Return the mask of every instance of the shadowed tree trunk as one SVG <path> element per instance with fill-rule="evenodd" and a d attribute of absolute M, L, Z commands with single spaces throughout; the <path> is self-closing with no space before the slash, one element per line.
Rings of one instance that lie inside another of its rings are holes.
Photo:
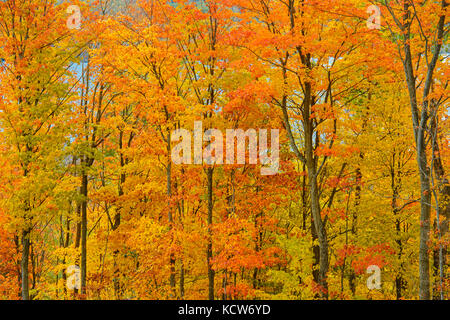
<path fill-rule="evenodd" d="M 400 14 L 395 11 L 387 1 L 385 5 L 400 30 L 403 34 L 400 45 L 403 51 L 403 55 L 402 59 L 408 92 L 409 94 L 413 128 L 416 147 L 416 158 L 419 172 L 421 197 L 420 204 L 420 235 L 419 258 L 419 296 L 421 300 L 430 300 L 430 269 L 429 256 L 430 224 L 431 199 L 430 176 L 430 169 L 427 157 L 427 144 L 425 136 L 429 127 L 427 123 L 430 117 L 429 106 L 429 95 L 433 78 L 434 71 L 439 57 L 444 38 L 445 14 L 445 9 L 448 5 L 446 0 L 441 0 L 441 6 L 443 14 L 440 16 L 436 27 L 436 31 L 433 48 L 427 46 L 428 51 L 424 54 L 432 54 L 431 60 L 427 60 L 425 80 L 423 88 L 421 110 L 419 110 L 419 103 L 417 97 L 417 86 L 416 82 L 417 76 L 414 71 L 411 44 L 411 25 L 415 20 L 411 17 L 415 12 L 415 7 L 408 1 L 403 2 L 403 9 Z M 431 43 L 430 39 L 425 39 Z M 398 17 L 401 13 L 402 17 Z"/>

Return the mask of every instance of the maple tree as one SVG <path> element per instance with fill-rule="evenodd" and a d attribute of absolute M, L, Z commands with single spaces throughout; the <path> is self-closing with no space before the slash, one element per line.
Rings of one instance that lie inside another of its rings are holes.
<path fill-rule="evenodd" d="M 449 299 L 448 254 L 450 201 L 448 175 L 448 45 L 447 1 L 268 0 L 80 1 L 6 1 L 0 2 L 0 166 L 0 299 Z M 375 4 L 381 13 L 379 28 L 369 28 L 367 7 Z M 381 270 L 381 282 L 373 286 L 368 281 L 370 270 Z M 276 159 L 277 173 L 265 175 L 268 161 Z M 69 9 L 69 5 L 79 9 L 82 19 Z"/>

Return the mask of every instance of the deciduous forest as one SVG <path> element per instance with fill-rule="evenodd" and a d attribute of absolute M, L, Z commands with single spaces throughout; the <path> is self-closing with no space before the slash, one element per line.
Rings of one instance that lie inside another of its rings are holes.
<path fill-rule="evenodd" d="M 0 5 L 0 300 L 314 300 L 374 300 L 449 300 L 450 140 L 448 0 L 65 0 L 3 0 Z M 244 145 L 232 140 L 218 140 L 218 132 L 240 132 Z M 264 174 L 264 160 L 270 154 L 276 160 L 277 172 Z M 250 161 L 257 140 L 260 161 Z M 181 139 L 193 147 L 193 155 L 179 145 Z M 200 139 L 180 134 L 200 130 Z M 235 149 L 238 161 L 225 161 Z M 174 161 L 174 153 L 182 155 L 183 162 Z M 225 160 L 218 162 L 219 147 Z M 207 153 L 217 160 L 204 161 Z M 265 143 L 273 148 L 260 149 Z"/>

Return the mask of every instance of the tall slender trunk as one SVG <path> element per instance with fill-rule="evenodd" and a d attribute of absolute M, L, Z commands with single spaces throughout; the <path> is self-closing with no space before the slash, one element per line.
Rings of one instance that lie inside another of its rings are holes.
<path fill-rule="evenodd" d="M 258 252 L 262 250 L 263 238 L 263 223 L 264 213 L 265 212 L 261 211 L 255 216 L 255 229 L 258 230 L 257 237 L 255 240 L 255 252 Z M 255 267 L 253 271 L 253 282 L 252 280 L 253 289 L 257 289 L 259 284 L 258 277 L 258 273 L 259 269 Z"/>
<path fill-rule="evenodd" d="M 430 286 L 429 263 L 429 252 L 428 254 L 429 247 L 428 245 L 430 237 L 430 211 L 431 195 L 429 174 L 429 170 L 427 166 L 426 154 L 423 148 L 418 149 L 418 160 L 420 173 L 421 195 L 420 234 L 419 264 L 420 284 L 420 298 L 423 300 L 430 300 Z"/>
<path fill-rule="evenodd" d="M 421 198 L 420 225 L 419 263 L 419 296 L 421 300 L 429 300 L 430 296 L 429 261 L 428 247 L 430 227 L 430 205 L 431 195 L 429 173 L 429 169 L 427 165 L 426 147 L 424 135 L 425 135 L 428 113 L 426 108 L 428 104 L 424 103 L 420 120 L 419 121 L 417 102 L 414 73 L 412 65 L 412 58 L 409 44 L 405 42 L 405 57 L 404 66 L 408 90 L 410 97 L 411 110 L 413 117 L 413 127 L 416 145 L 416 158 L 418 166 L 420 181 Z M 409 41 L 409 36 L 404 35 Z"/>
<path fill-rule="evenodd" d="M 82 180 L 81 193 L 83 197 L 81 205 L 81 294 L 84 295 L 86 294 L 86 286 L 87 264 L 87 206 L 88 184 L 88 177 L 85 171 L 82 175 Z"/>
<path fill-rule="evenodd" d="M 77 202 L 76 207 L 77 217 L 78 221 L 76 225 L 76 230 L 75 237 L 74 246 L 77 250 L 77 253 L 80 247 L 81 239 L 81 202 Z M 79 295 L 78 294 L 79 292 L 77 287 L 75 287 L 74 290 L 73 295 L 74 293 L 74 298 Z M 79 265 L 80 256 L 78 255 L 77 254 L 75 261 L 75 265 Z M 80 195 L 81 193 L 81 187 L 80 189 Z"/>
<path fill-rule="evenodd" d="M 427 123 L 429 117 L 428 106 L 428 99 L 433 79 L 433 75 L 440 53 L 444 38 L 445 14 L 445 9 L 448 4 L 446 0 L 441 1 L 442 14 L 439 18 L 436 30 L 437 32 L 431 60 L 427 60 L 427 65 L 426 74 L 422 98 L 422 109 L 419 116 L 418 102 L 416 92 L 416 76 L 414 72 L 411 50 L 411 34 L 410 29 L 412 21 L 411 16 L 412 10 L 410 10 L 411 3 L 406 1 L 404 2 L 402 22 L 397 24 L 403 32 L 403 42 L 402 44 L 404 53 L 403 64 L 410 101 L 414 136 L 416 145 L 417 161 L 420 179 L 421 200 L 420 225 L 419 271 L 419 296 L 421 300 L 430 300 L 430 291 L 429 258 L 428 247 L 430 227 L 431 196 L 430 183 L 430 172 L 428 166 L 426 151 L 425 134 L 428 128 Z M 390 7 L 390 14 L 395 15 Z"/>
<path fill-rule="evenodd" d="M 21 258 L 16 260 L 16 264 L 17 280 L 18 287 L 20 290 L 18 296 L 19 298 L 22 297 L 22 292 L 21 288 L 22 284 L 21 279 Z M 19 257 L 20 249 L 19 237 L 16 233 L 14 236 L 14 240 L 17 257 L 18 255 Z"/>
<path fill-rule="evenodd" d="M 71 221 L 69 217 L 67 217 L 66 224 L 66 230 L 65 237 L 64 239 L 63 226 L 64 228 L 63 222 L 63 218 L 61 214 L 61 241 L 60 246 L 63 248 L 68 248 L 69 244 L 70 236 L 70 221 Z M 66 299 L 67 295 L 67 286 L 65 285 L 67 280 L 67 275 L 65 270 L 63 270 L 62 274 L 62 278 L 64 285 L 63 294 L 64 300 Z M 69 213 L 72 213 L 72 203 L 73 202 L 69 201 Z M 62 261 L 63 264 L 67 263 L 66 262 L 66 257 L 64 257 Z"/>
<path fill-rule="evenodd" d="M 311 87 L 310 83 L 305 83 L 305 98 L 303 110 L 303 117 L 305 144 L 305 154 L 307 171 L 310 190 L 311 211 L 313 223 L 319 244 L 319 271 L 318 284 L 320 285 L 322 299 L 328 299 L 328 286 L 326 276 L 327 278 L 328 264 L 328 244 L 326 230 L 325 226 L 326 218 L 322 222 L 317 177 L 317 162 L 314 155 L 313 138 L 314 129 L 312 120 L 310 119 L 311 99 Z"/>
<path fill-rule="evenodd" d="M 180 261 L 180 266 L 179 287 L 179 299 L 184 299 L 185 291 L 185 269 L 184 265 L 183 254 L 181 254 Z M 184 209 L 184 200 L 182 199 L 178 201 L 177 206 L 179 214 L 179 221 L 181 229 L 182 231 L 184 228 L 183 221 Z M 181 185 L 181 193 L 185 195 L 184 189 Z M 184 176 L 184 168 L 181 168 L 181 175 Z M 174 189 L 177 190 L 177 196 L 179 193 L 177 184 Z"/>
<path fill-rule="evenodd" d="M 22 238 L 21 236 L 22 243 L 22 247 L 21 270 L 21 282 L 22 300 L 28 300 L 30 299 L 29 292 L 29 274 L 28 270 L 29 260 L 30 242 L 29 235 L 30 237 L 30 232 L 29 230 L 26 230 L 22 231 Z"/>
<path fill-rule="evenodd" d="M 399 197 L 401 185 L 401 163 L 400 158 L 396 160 L 396 153 L 394 153 L 393 158 L 391 172 L 391 180 L 392 200 L 391 204 L 393 215 L 395 218 L 395 227 L 396 237 L 395 242 L 397 243 L 398 249 L 397 257 L 400 264 L 400 268 L 397 272 L 395 279 L 396 295 L 397 301 L 401 299 L 406 288 L 407 283 L 403 275 L 404 270 L 403 255 L 403 247 L 404 245 L 401 239 L 401 222 L 400 211 L 398 207 L 397 200 Z M 397 172 L 395 169 L 397 161 Z"/>
<path fill-rule="evenodd" d="M 215 271 L 212 269 L 211 262 L 213 254 L 212 251 L 212 231 L 211 226 L 212 228 L 213 214 L 213 168 L 207 168 L 207 186 L 208 208 L 208 215 L 207 219 L 208 229 L 208 234 L 207 255 L 208 277 L 208 294 L 209 300 L 214 300 L 214 283 Z"/>
<path fill-rule="evenodd" d="M 359 166 L 356 168 L 355 177 L 356 182 L 355 193 L 355 205 L 352 211 L 352 215 L 351 232 L 352 237 L 351 241 L 354 242 L 357 236 L 357 220 L 361 199 L 361 188 L 362 174 L 361 169 Z M 356 274 L 353 268 L 351 266 L 349 273 L 349 286 L 354 298 L 356 294 Z M 360 152 L 360 159 L 363 159 L 363 154 Z"/>
<path fill-rule="evenodd" d="M 22 300 L 30 300 L 29 289 L 29 272 L 28 268 L 29 264 L 30 246 L 31 238 L 30 240 L 31 232 L 31 226 L 27 226 L 22 232 L 21 240 L 22 244 L 21 270 L 21 282 Z M 31 225 L 30 217 L 28 216 L 31 206 L 29 202 L 25 200 L 25 216 L 24 214 L 25 221 Z M 32 150 L 31 146 L 27 142 L 26 147 L 27 152 L 31 152 Z M 28 176 L 28 169 L 25 168 L 23 176 L 26 177 Z M 28 164 L 29 163 L 25 163 L 24 167 L 27 168 Z"/>
<path fill-rule="evenodd" d="M 433 275 L 434 279 L 433 292 L 433 300 L 443 300 L 446 298 L 443 286 L 446 282 L 447 278 L 446 269 L 448 268 L 447 263 L 447 247 L 445 239 L 448 233 L 450 216 L 450 187 L 449 182 L 445 175 L 445 171 L 442 163 L 438 138 L 438 130 L 437 107 L 433 102 L 433 115 L 431 119 L 431 131 L 432 153 L 432 167 L 437 181 L 432 180 L 433 188 L 433 193 L 435 197 L 436 205 L 436 210 L 435 229 L 437 232 L 439 244 L 433 251 Z M 439 195 L 435 190 L 437 189 Z"/>
<path fill-rule="evenodd" d="M 312 213 L 310 219 L 311 224 L 310 226 L 312 245 L 313 260 L 312 267 L 312 273 L 315 284 L 320 282 L 320 248 L 318 244 L 318 238 L 316 230 L 314 223 L 314 219 L 312 215 Z M 317 293 L 316 292 L 315 297 L 315 298 L 319 298 L 321 294 Z"/>
<path fill-rule="evenodd" d="M 171 177 L 172 173 L 171 171 L 172 165 L 170 157 L 171 148 L 170 133 L 168 133 L 167 140 L 167 146 L 168 158 L 166 168 L 167 187 L 168 207 L 168 216 L 169 228 L 172 232 L 173 228 L 173 218 L 171 198 L 172 194 L 172 190 Z M 176 285 L 175 272 L 176 274 L 175 265 L 175 257 L 173 252 L 171 252 L 169 260 L 170 268 L 170 274 L 169 281 L 172 292 L 175 293 L 176 289 Z M 171 242 L 173 242 L 173 233 L 170 234 L 171 238 Z"/>
<path fill-rule="evenodd" d="M 352 211 L 351 236 L 351 242 L 355 243 L 357 236 L 358 216 L 360 208 L 361 201 L 362 183 L 362 174 L 361 167 L 363 164 L 364 157 L 364 153 L 360 152 L 359 155 L 360 164 L 359 162 L 355 171 L 355 203 L 354 207 Z M 356 275 L 355 271 L 353 267 L 351 267 L 349 273 L 349 286 L 354 298 L 356 294 Z M 362 134 L 365 130 L 369 116 L 368 108 L 366 108 L 365 116 L 362 124 L 361 132 Z M 372 92 L 369 90 L 367 98 L 368 98 L 368 102 L 372 100 Z"/>
<path fill-rule="evenodd" d="M 123 187 L 126 180 L 126 175 L 123 171 L 125 166 L 129 161 L 124 157 L 123 152 L 123 131 L 120 129 L 119 138 L 120 167 L 121 171 L 119 176 L 118 191 L 118 196 L 120 200 L 124 194 Z M 113 280 L 114 288 L 114 295 L 117 300 L 120 300 L 122 296 L 121 288 L 119 264 L 117 262 L 119 254 L 119 249 L 115 249 L 113 252 L 113 272 L 114 276 Z M 118 229 L 120 225 L 121 221 L 121 213 L 122 207 L 117 208 L 111 228 L 112 232 Z M 128 142 L 128 147 L 130 147 L 133 136 L 131 133 Z"/>
<path fill-rule="evenodd" d="M 183 262 L 181 262 L 180 271 L 179 287 L 180 289 L 179 291 L 180 299 L 184 299 L 185 289 L 184 287 L 185 275 L 184 265 Z"/>
<path fill-rule="evenodd" d="M 314 171 L 311 168 L 311 174 L 308 174 L 310 180 L 311 200 L 311 207 L 314 227 L 318 238 L 319 244 L 319 278 L 318 278 L 321 291 L 321 295 L 323 299 L 328 299 L 328 285 L 327 281 L 328 261 L 328 246 L 326 230 L 322 221 L 320 211 L 319 197 L 318 192 L 317 179 Z"/>
<path fill-rule="evenodd" d="M 302 210 L 302 230 L 305 231 L 307 230 L 307 218 L 308 214 L 307 201 L 307 180 L 306 175 L 302 175 L 302 188 L 301 192 Z M 306 171 L 305 165 L 306 164 L 302 163 L 302 172 Z M 312 223 L 311 226 L 312 228 Z"/>
<path fill-rule="evenodd" d="M 81 203 L 77 203 L 76 207 L 77 217 L 79 220 L 76 225 L 75 239 L 74 244 L 75 248 L 79 248 L 80 247 L 81 237 Z M 81 191 L 80 192 L 81 194 Z"/>
<path fill-rule="evenodd" d="M 404 263 L 402 262 L 403 256 L 403 243 L 400 238 L 401 228 L 401 221 L 399 217 L 397 217 L 395 221 L 395 229 L 397 234 L 397 238 L 396 242 L 398 246 L 398 253 L 397 257 L 400 262 L 400 270 L 397 270 L 398 274 L 397 272 L 395 279 L 396 293 L 396 299 L 399 300 L 402 298 L 406 289 L 407 283 L 403 275 L 404 269 Z M 394 216 L 397 216 L 399 214 L 398 210 L 394 209 Z"/>

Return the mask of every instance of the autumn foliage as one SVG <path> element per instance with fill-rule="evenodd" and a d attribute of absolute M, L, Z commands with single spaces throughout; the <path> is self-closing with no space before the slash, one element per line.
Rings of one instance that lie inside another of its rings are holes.
<path fill-rule="evenodd" d="M 106 1 L 0 1 L 0 299 L 419 299 L 427 289 L 433 299 L 449 299 L 448 222 L 450 218 L 448 81 L 448 20 L 440 33 L 440 22 L 449 10 L 446 1 L 397 1 L 313 0 Z M 261 164 L 174 164 L 171 157 L 173 131 L 179 129 L 193 130 L 197 120 L 207 129 L 279 129 L 279 173 L 261 176 Z M 381 28 L 367 28 L 368 6 L 376 4 L 381 12 Z M 381 288 L 371 289 L 367 284 L 369 265 L 381 269 Z M 69 28 L 71 16 L 68 5 L 78 6 L 82 17 L 79 28 Z M 74 288 L 67 285 L 74 275 L 68 267 L 77 266 L 81 284 Z M 417 91 L 418 119 L 425 130 L 416 129 L 412 96 Z M 414 85 L 408 87 L 407 59 L 413 63 Z M 425 288 L 424 266 L 428 265 L 429 288 Z M 419 159 L 426 157 L 424 175 Z M 424 205 L 429 206 L 430 218 L 426 218 Z M 423 145 L 417 134 L 424 132 Z"/>

